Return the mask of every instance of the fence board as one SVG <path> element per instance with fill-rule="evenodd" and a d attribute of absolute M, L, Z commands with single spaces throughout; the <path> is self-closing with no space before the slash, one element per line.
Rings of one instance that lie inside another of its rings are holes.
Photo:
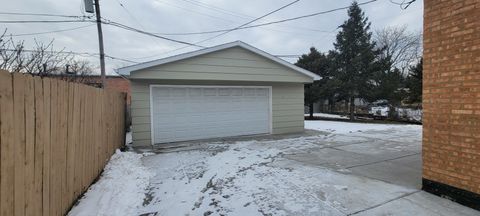
<path fill-rule="evenodd" d="M 50 79 L 42 79 L 43 84 L 44 106 L 44 110 L 43 114 L 41 114 L 45 121 L 45 127 L 43 128 L 44 142 L 43 149 L 44 151 L 42 181 L 42 211 L 43 215 L 51 215 L 51 210 L 50 206 L 51 194 L 50 186 L 51 184 L 50 180 L 51 166 L 51 144 L 52 140 L 51 133 L 51 83 Z"/>
<path fill-rule="evenodd" d="M 79 182 L 78 180 L 79 176 L 79 167 L 78 169 L 80 163 L 78 162 L 81 157 L 79 157 L 79 147 L 81 143 L 79 140 L 81 132 L 79 131 L 75 131 L 78 133 L 74 133 L 74 136 L 72 144 L 72 151 L 74 151 L 74 153 L 72 157 L 74 170 L 73 175 L 73 196 L 74 198 L 80 195 L 81 188 L 82 187 L 78 186 Z M 80 128 L 81 113 L 80 104 L 81 103 L 80 98 L 79 85 L 75 83 L 74 88 L 74 97 L 73 110 L 74 114 L 73 119 L 73 127 L 77 130 L 81 129 Z"/>
<path fill-rule="evenodd" d="M 82 140 L 81 140 L 84 145 L 81 145 L 81 156 L 82 154 L 81 163 L 81 168 L 80 166 L 81 172 L 81 177 L 80 175 L 81 183 L 81 191 L 85 190 L 86 189 L 87 175 L 86 168 L 87 170 L 86 164 L 87 158 L 86 160 L 87 156 L 88 155 L 86 151 L 88 143 L 88 139 L 87 141 L 88 136 L 87 113 L 88 102 L 87 97 L 87 91 L 82 88 L 81 90 L 82 92 L 82 103 L 83 101 L 82 110 Z"/>
<path fill-rule="evenodd" d="M 67 147 L 66 152 L 67 165 L 66 168 L 66 180 L 67 180 L 66 184 L 67 194 L 68 200 L 72 200 L 74 196 L 73 195 L 74 169 L 74 145 L 76 137 L 74 115 L 75 117 L 74 106 L 74 98 L 75 100 L 74 90 L 75 86 L 70 84 L 68 93 L 68 128 L 67 126 L 68 134 L 67 132 L 68 140 L 65 147 Z"/>
<path fill-rule="evenodd" d="M 92 105 L 92 109 L 96 111 L 92 113 L 92 128 L 94 128 L 93 134 L 92 139 L 93 137 L 92 144 L 92 151 L 98 151 L 97 147 L 98 143 L 97 136 L 100 134 L 98 130 L 97 120 L 97 116 L 99 116 L 99 115 L 96 102 L 97 102 L 97 97 L 98 95 L 97 90 L 96 88 L 93 92 L 93 96 L 94 102 Z M 97 176 L 98 176 L 98 167 L 97 167 L 99 162 L 97 157 L 96 154 L 92 154 L 92 180 Z"/>
<path fill-rule="evenodd" d="M 49 189 L 50 187 L 50 215 L 58 215 L 58 204 L 60 200 L 58 196 L 60 187 L 58 177 L 60 175 L 59 170 L 59 165 L 60 161 L 58 151 L 58 145 L 60 142 L 58 134 L 60 129 L 58 117 L 59 118 L 58 111 L 59 113 L 59 106 L 58 98 L 59 93 L 58 88 L 58 80 L 51 80 L 50 95 L 51 100 L 50 105 L 51 112 L 50 113 L 50 120 L 51 124 L 50 133 L 51 138 L 50 155 L 50 171 L 49 175 L 50 183 Z"/>
<path fill-rule="evenodd" d="M 87 128 L 86 129 L 86 135 L 87 133 L 86 140 L 86 150 L 85 148 L 86 153 L 85 155 L 87 160 L 85 162 L 86 165 L 85 168 L 86 173 L 84 182 L 84 186 L 86 187 L 91 179 L 92 173 L 91 160 L 91 156 L 92 150 L 91 152 L 92 140 L 92 131 L 90 130 L 92 126 L 92 113 L 93 109 L 92 108 L 92 104 L 93 104 L 91 100 L 92 96 L 91 89 L 85 89 L 86 93 L 86 98 L 88 98 L 88 100 L 86 100 L 86 120 L 85 118 Z"/>
<path fill-rule="evenodd" d="M 59 196 L 59 215 L 67 210 L 67 206 L 66 181 L 66 145 L 68 141 L 67 138 L 68 129 L 67 131 L 68 105 L 68 99 L 67 101 L 68 94 L 68 90 L 67 83 L 62 81 L 58 81 L 59 101 L 59 105 L 60 109 L 58 113 L 60 122 L 59 126 L 60 126 L 58 134 L 60 140 L 57 146 L 58 150 L 58 154 L 59 161 L 56 162 L 59 164 L 59 172 L 58 179 L 60 183 L 59 185 L 60 189 L 58 196 Z"/>
<path fill-rule="evenodd" d="M 14 119 L 12 113 L 14 112 L 13 103 L 13 94 L 12 77 L 7 71 L 0 71 L 0 115 L 1 119 L 0 130 L 0 215 L 5 216 L 9 216 L 14 214 L 14 138 Z"/>
<path fill-rule="evenodd" d="M 97 131 L 95 135 L 95 146 L 96 152 L 99 152 L 101 148 L 100 149 L 101 143 L 101 134 L 99 125 L 101 124 L 100 118 L 97 117 L 102 114 L 101 111 L 100 101 L 101 99 L 101 92 L 97 90 L 95 93 L 95 110 L 99 111 L 100 112 L 96 112 L 96 117 L 94 118 L 95 122 L 95 127 Z M 100 154 L 96 154 L 94 159 L 95 161 L 95 166 L 96 172 L 97 174 L 101 172 L 101 169 L 103 165 L 103 163 L 100 157 Z"/>
<path fill-rule="evenodd" d="M 75 188 L 75 197 L 76 197 L 81 193 L 82 189 L 82 183 L 81 179 L 82 173 L 82 162 L 83 154 L 82 147 L 81 143 L 83 143 L 83 132 L 84 130 L 82 126 L 83 119 L 84 113 L 83 115 L 84 106 L 83 95 L 83 91 L 80 91 L 80 86 L 76 84 L 75 87 L 75 105 L 77 114 L 79 118 L 77 133 L 78 131 L 79 136 L 75 144 L 75 153 L 76 151 L 75 158 L 76 163 L 75 166 L 75 182 L 74 180 Z"/>
<path fill-rule="evenodd" d="M 34 77 L 35 101 L 35 145 L 34 168 L 34 188 L 33 211 L 36 213 L 42 213 L 42 201 L 43 168 L 44 152 L 45 134 L 45 129 L 46 125 L 44 112 L 45 112 L 44 108 L 43 85 L 41 77 Z"/>
<path fill-rule="evenodd" d="M 25 147 L 26 143 L 25 136 L 25 82 L 26 84 L 25 75 L 17 73 L 13 75 L 13 79 L 14 87 L 13 85 L 14 113 L 14 153 L 15 157 L 14 162 L 15 166 L 14 177 L 14 215 L 25 215 Z"/>
<path fill-rule="evenodd" d="M 25 148 L 25 215 L 35 215 L 35 212 L 33 210 L 35 193 L 34 195 L 34 177 L 35 169 L 34 171 L 35 143 L 35 107 L 34 98 L 35 94 L 34 90 L 34 81 L 33 77 L 29 76 L 24 80 L 26 81 L 25 90 L 25 139 L 26 143 Z"/>

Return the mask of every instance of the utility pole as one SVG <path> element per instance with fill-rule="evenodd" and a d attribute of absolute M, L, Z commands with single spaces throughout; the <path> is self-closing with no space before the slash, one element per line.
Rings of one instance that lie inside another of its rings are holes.
<path fill-rule="evenodd" d="M 97 27 L 99 44 L 100 61 L 101 73 L 102 88 L 106 88 L 105 66 L 105 56 L 104 52 L 103 35 L 102 31 L 101 20 L 100 9 L 99 0 L 94 0 L 95 6 L 95 10 Z"/>

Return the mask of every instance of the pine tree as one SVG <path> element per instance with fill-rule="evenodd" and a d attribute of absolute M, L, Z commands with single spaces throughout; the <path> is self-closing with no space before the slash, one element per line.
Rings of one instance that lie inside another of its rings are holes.
<path fill-rule="evenodd" d="M 372 34 L 370 31 L 370 23 L 365 15 L 356 2 L 353 2 L 348 11 L 349 18 L 340 26 L 341 30 L 337 35 L 334 45 L 335 48 L 336 74 L 342 84 L 340 93 L 349 104 L 350 119 L 354 120 L 355 98 L 367 98 L 371 92 L 373 87 L 371 80 L 375 72 L 375 61 L 379 51 L 375 50 L 375 44 L 372 40 Z"/>
<path fill-rule="evenodd" d="M 391 61 L 391 57 L 387 54 L 377 59 L 375 70 L 374 77 L 372 81 L 374 88 L 371 93 L 367 98 L 370 101 L 383 100 L 387 100 L 391 106 L 396 106 L 400 105 L 405 98 L 405 93 L 404 89 L 405 85 L 405 77 L 401 71 L 401 70 L 393 66 L 393 62 Z"/>
<path fill-rule="evenodd" d="M 310 71 L 319 75 L 323 78 L 322 79 L 311 84 L 306 84 L 304 88 L 304 100 L 305 104 L 309 106 L 309 110 L 310 118 L 313 118 L 313 104 L 321 99 L 325 97 L 324 89 L 323 85 L 327 76 L 327 69 L 328 61 L 326 56 L 318 51 L 313 47 L 310 48 L 310 53 L 302 55 L 295 64 L 300 67 Z"/>
<path fill-rule="evenodd" d="M 407 80 L 406 87 L 409 89 L 408 94 L 408 101 L 411 103 L 421 103 L 422 101 L 422 89 L 423 69 L 423 59 L 421 59 L 418 64 L 409 68 L 409 74 L 407 78 Z"/>

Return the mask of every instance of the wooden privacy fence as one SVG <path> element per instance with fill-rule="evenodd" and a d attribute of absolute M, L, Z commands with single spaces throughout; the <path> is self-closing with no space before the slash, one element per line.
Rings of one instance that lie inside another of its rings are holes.
<path fill-rule="evenodd" d="M 71 83 L 55 79 L 35 77 L 16 73 L 12 75 L 6 71 L 0 71 L 0 189 L 0 215 L 46 215 L 64 215 L 80 195 L 84 192 L 100 173 L 109 158 L 124 142 L 124 118 L 125 98 L 122 93 L 109 91 L 75 83 Z"/>

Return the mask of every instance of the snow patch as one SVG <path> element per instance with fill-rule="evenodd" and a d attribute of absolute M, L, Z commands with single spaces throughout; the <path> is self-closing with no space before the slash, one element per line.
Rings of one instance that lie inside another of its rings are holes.
<path fill-rule="evenodd" d="M 422 109 L 401 108 L 399 108 L 397 109 L 397 110 L 399 117 L 410 121 L 418 122 L 422 122 Z"/>
<path fill-rule="evenodd" d="M 132 140 L 132 134 L 131 129 L 130 131 L 126 133 L 125 140 L 125 145 L 127 145 L 127 146 L 132 144 L 133 143 Z"/>
<path fill-rule="evenodd" d="M 144 156 L 131 152 L 122 152 L 117 149 L 115 154 L 111 157 L 103 172 L 99 181 L 92 185 L 81 199 L 77 205 L 72 208 L 68 215 L 71 216 L 118 216 L 137 215 L 138 210 L 145 198 L 146 191 L 149 184 L 149 180 L 153 175 L 143 164 L 141 158 Z"/>
<path fill-rule="evenodd" d="M 405 125 L 383 124 L 377 124 L 369 123 L 371 124 L 361 123 L 338 122 L 330 121 L 320 121 L 305 121 L 305 128 L 313 130 L 324 131 L 336 134 L 345 134 L 357 132 L 372 131 L 380 131 L 396 129 L 400 130 L 411 129 L 411 128 L 416 129 L 421 129 L 421 126 L 415 125 Z"/>
<path fill-rule="evenodd" d="M 349 119 L 349 117 L 344 115 L 331 114 L 325 113 L 314 113 L 313 116 L 316 117 L 328 118 L 337 119 Z M 310 116 L 308 115 L 310 114 L 305 114 L 306 117 Z"/>

